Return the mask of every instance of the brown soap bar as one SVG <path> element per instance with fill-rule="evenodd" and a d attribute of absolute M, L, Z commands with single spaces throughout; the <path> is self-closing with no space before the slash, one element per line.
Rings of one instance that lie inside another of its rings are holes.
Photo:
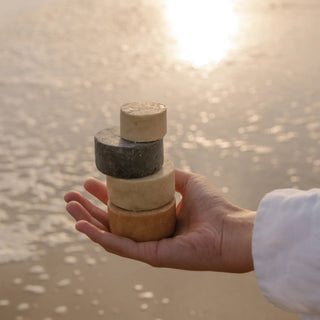
<path fill-rule="evenodd" d="M 176 203 L 174 198 L 169 204 L 157 209 L 145 211 L 130 211 L 122 209 L 116 206 L 109 201 L 108 204 L 108 216 L 111 232 L 117 235 L 130 238 L 138 242 L 158 240 L 171 236 L 174 233 L 176 220 Z"/>

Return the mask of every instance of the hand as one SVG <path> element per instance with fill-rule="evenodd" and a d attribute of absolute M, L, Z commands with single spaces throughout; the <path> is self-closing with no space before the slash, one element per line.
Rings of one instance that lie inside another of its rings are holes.
<path fill-rule="evenodd" d="M 176 190 L 183 196 L 177 207 L 177 228 L 173 237 L 160 240 L 161 241 L 137 242 L 112 234 L 109 229 L 108 216 L 106 212 L 94 205 L 82 195 L 74 191 L 70 191 L 65 195 L 66 209 L 77 222 L 76 229 L 85 234 L 93 241 L 99 244 L 106 250 L 121 256 L 145 262 L 153 266 L 193 270 L 207 270 L 229 272 L 247 272 L 253 270 L 253 265 L 251 249 L 252 234 L 255 216 L 255 212 L 242 209 L 230 203 L 220 195 L 207 179 L 199 175 L 176 170 Z M 108 200 L 106 185 L 96 179 L 90 178 L 84 182 L 85 189 L 101 201 L 106 204 Z"/>

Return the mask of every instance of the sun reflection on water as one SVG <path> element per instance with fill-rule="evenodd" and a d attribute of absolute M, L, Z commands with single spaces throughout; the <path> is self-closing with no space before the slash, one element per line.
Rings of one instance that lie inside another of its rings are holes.
<path fill-rule="evenodd" d="M 177 42 L 179 51 L 179 58 L 191 63 L 196 67 L 203 66 L 211 62 L 218 62 L 222 60 L 230 49 L 233 47 L 232 38 L 237 32 L 239 24 L 239 18 L 238 14 L 234 12 L 234 8 L 232 0 L 166 0 L 166 16 L 173 36 Z"/>

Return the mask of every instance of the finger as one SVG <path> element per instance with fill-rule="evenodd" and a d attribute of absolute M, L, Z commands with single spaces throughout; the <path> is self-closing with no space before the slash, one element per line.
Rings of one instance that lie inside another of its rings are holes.
<path fill-rule="evenodd" d="M 157 267 L 161 267 L 172 264 L 168 261 L 173 260 L 169 253 L 173 250 L 166 250 L 166 246 L 164 242 L 171 240 L 169 239 L 164 239 L 160 241 L 140 242 L 136 242 L 128 238 L 118 236 L 106 231 L 101 230 L 92 224 L 91 224 L 86 221 L 78 221 L 76 225 L 77 230 L 85 234 L 93 241 L 99 244 L 107 251 L 118 255 L 124 257 L 144 262 Z"/>
<path fill-rule="evenodd" d="M 94 178 L 89 178 L 85 181 L 84 186 L 84 188 L 90 193 L 96 197 L 101 201 L 106 204 L 107 204 L 108 200 L 107 189 L 106 184 Z"/>
<path fill-rule="evenodd" d="M 177 205 L 176 208 L 176 216 L 179 216 L 182 204 L 182 198 Z"/>
<path fill-rule="evenodd" d="M 65 203 L 66 201 L 67 203 L 71 201 L 75 200 L 75 194 L 78 192 L 74 191 L 68 191 L 64 196 Z"/>
<path fill-rule="evenodd" d="M 134 242 L 134 241 L 124 237 L 120 237 L 116 235 L 98 228 L 93 224 L 87 222 L 89 221 L 78 221 L 76 224 L 76 229 L 81 232 L 85 234 L 93 241 L 99 244 L 107 251 L 124 257 L 142 261 L 146 261 L 148 259 L 144 259 L 137 254 L 137 249 L 138 243 Z"/>
<path fill-rule="evenodd" d="M 106 212 L 93 204 L 89 200 L 79 193 L 75 191 L 68 191 L 70 192 L 66 193 L 64 198 L 66 202 L 74 201 L 78 202 L 97 220 L 104 225 L 108 225 L 108 220 Z"/>
<path fill-rule="evenodd" d="M 103 230 L 108 230 L 108 225 L 103 224 L 92 216 L 79 202 L 75 201 L 71 201 L 66 205 L 66 209 L 73 218 L 77 221 L 81 220 L 85 220 L 91 223 L 97 227 Z"/>
<path fill-rule="evenodd" d="M 177 191 L 182 194 L 184 193 L 184 189 L 190 178 L 190 177 L 194 174 L 190 173 L 177 169 L 175 169 L 175 185 L 176 191 Z"/>

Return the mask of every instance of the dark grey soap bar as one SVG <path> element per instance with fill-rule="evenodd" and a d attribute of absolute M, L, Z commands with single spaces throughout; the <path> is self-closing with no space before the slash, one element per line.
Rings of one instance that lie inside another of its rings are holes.
<path fill-rule="evenodd" d="M 134 178 L 138 178 L 150 175 L 160 169 L 163 164 L 163 139 L 151 142 L 137 143 L 125 140 L 120 137 L 120 131 L 119 126 L 100 130 L 95 136 L 95 159 L 97 168 L 103 173 L 114 177 L 127 179 Z"/>

